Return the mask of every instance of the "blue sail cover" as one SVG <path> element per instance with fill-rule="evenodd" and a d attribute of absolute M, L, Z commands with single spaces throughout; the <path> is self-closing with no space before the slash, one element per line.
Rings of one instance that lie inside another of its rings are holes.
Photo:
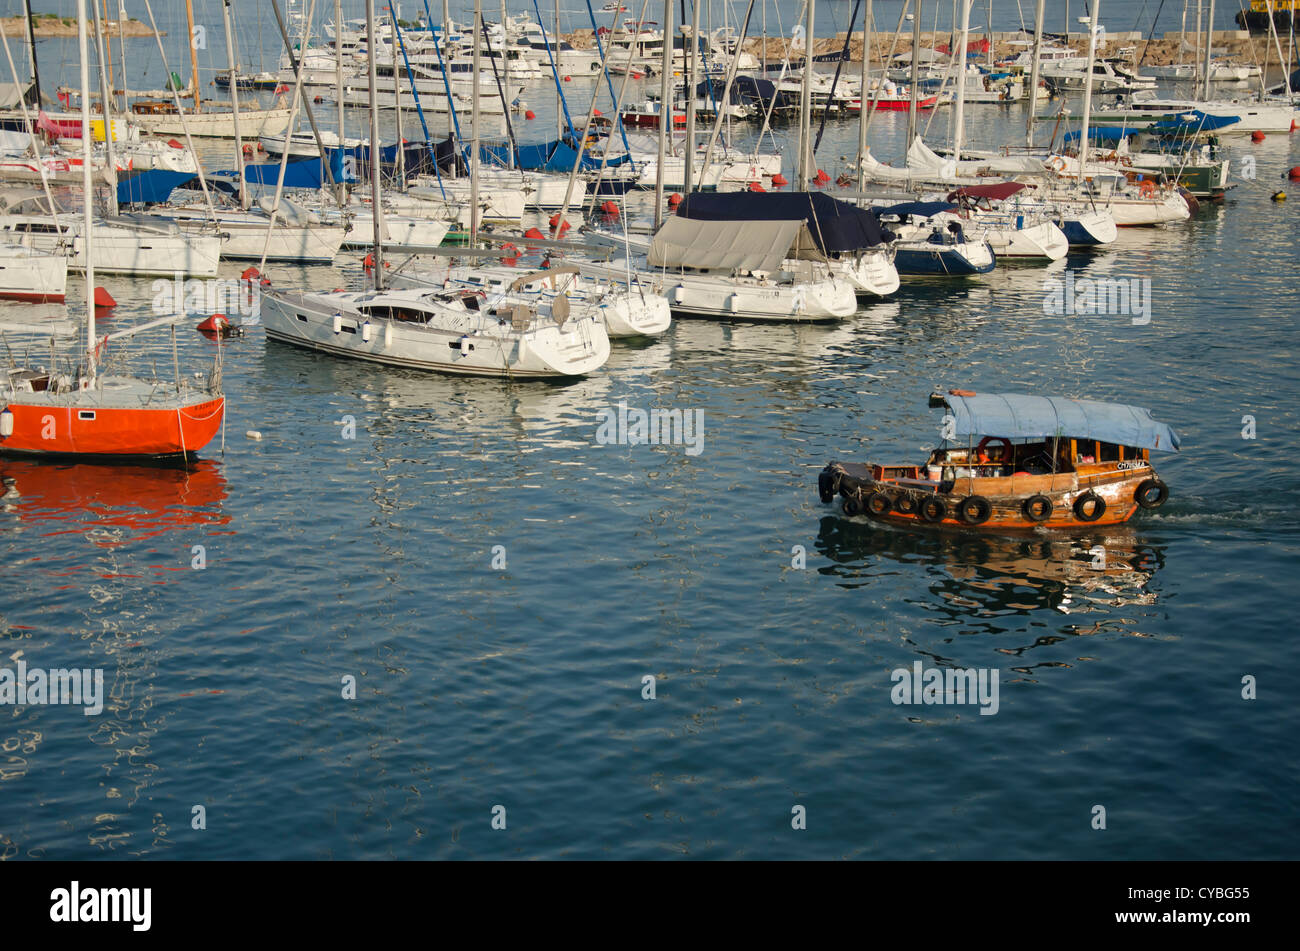
<path fill-rule="evenodd" d="M 1092 126 L 1089 130 L 1089 142 L 1118 143 L 1128 136 L 1134 135 L 1143 130 L 1118 126 Z M 1081 138 L 1080 131 L 1069 131 L 1063 135 L 1063 142 L 1068 143 L 1076 142 Z"/>
<path fill-rule="evenodd" d="M 515 150 L 515 167 L 523 170 L 567 173 L 571 172 L 578 154 L 569 142 L 561 139 L 549 142 L 518 146 Z M 480 160 L 501 167 L 508 167 L 512 146 L 508 143 L 480 147 Z M 580 167 L 581 172 L 600 169 L 600 160 L 584 153 Z M 627 154 L 606 159 L 605 168 L 614 168 L 631 160 Z"/>
<path fill-rule="evenodd" d="M 886 240 L 886 235 L 874 211 L 856 206 L 817 192 L 795 192 L 787 193 L 767 192 L 697 193 L 685 197 L 678 207 L 677 216 L 698 220 L 733 221 L 765 221 L 804 220 L 821 253 L 851 252 L 879 245 Z"/>
<path fill-rule="evenodd" d="M 155 169 L 120 173 L 116 191 L 118 205 L 146 205 L 166 202 L 174 189 L 197 179 L 197 175 L 193 173 Z"/>
<path fill-rule="evenodd" d="M 1125 446 L 1162 451 L 1177 451 L 1181 441 L 1177 433 L 1169 426 L 1153 419 L 1149 410 L 1129 405 L 1052 397 L 1006 394 L 963 397 L 948 395 L 942 397 L 955 418 L 955 433 L 959 436 L 988 436 L 1012 438 L 1043 438 L 1054 437 L 1093 439 Z"/>
<path fill-rule="evenodd" d="M 906 202 L 884 207 L 876 207 L 874 210 L 877 215 L 889 215 L 901 217 L 910 215 L 922 218 L 928 218 L 941 213 L 955 211 L 960 207 L 951 203 L 939 201 L 918 201 L 914 202 Z"/>
<path fill-rule="evenodd" d="M 1164 119 L 1149 126 L 1147 131 L 1158 133 L 1191 134 L 1214 131 L 1240 122 L 1240 116 L 1217 116 L 1204 113 L 1198 110 L 1190 110 Z"/>

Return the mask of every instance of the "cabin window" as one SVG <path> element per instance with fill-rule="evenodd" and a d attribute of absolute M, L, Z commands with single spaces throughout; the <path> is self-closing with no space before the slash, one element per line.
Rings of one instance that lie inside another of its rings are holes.
<path fill-rule="evenodd" d="M 95 411 L 85 410 L 80 410 L 78 413 L 78 419 L 84 421 L 93 421 L 96 417 Z"/>
<path fill-rule="evenodd" d="M 300 313 L 297 313 L 296 316 L 297 320 L 304 323 L 308 322 L 308 317 Z"/>
<path fill-rule="evenodd" d="M 1112 462 L 1119 461 L 1122 457 L 1119 445 L 1099 441 L 1097 444 L 1097 453 L 1096 457 L 1098 462 Z"/>
<path fill-rule="evenodd" d="M 355 325 L 350 326 L 345 324 L 341 325 L 341 331 L 356 335 L 357 329 Z"/>

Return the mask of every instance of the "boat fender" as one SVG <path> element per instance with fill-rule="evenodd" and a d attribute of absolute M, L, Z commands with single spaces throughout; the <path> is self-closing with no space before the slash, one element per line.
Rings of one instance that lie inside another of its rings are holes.
<path fill-rule="evenodd" d="M 835 498 L 835 480 L 829 471 L 823 470 L 818 477 L 818 490 L 820 499 L 823 504 L 828 504 Z"/>
<path fill-rule="evenodd" d="M 1149 478 L 1140 483 L 1135 492 L 1135 500 L 1139 506 L 1145 509 L 1153 509 L 1162 506 L 1169 496 L 1169 491 L 1167 485 L 1159 479 Z M 1153 489 L 1156 493 L 1152 496 Z"/>
<path fill-rule="evenodd" d="M 889 513 L 893 506 L 890 497 L 882 492 L 872 491 L 866 495 L 863 501 L 863 508 L 869 514 L 877 517 L 881 517 Z"/>
<path fill-rule="evenodd" d="M 962 500 L 957 506 L 957 513 L 962 522 L 968 525 L 975 525 L 982 524 L 992 516 L 992 505 L 987 498 L 979 495 L 971 495 Z"/>
<path fill-rule="evenodd" d="M 386 323 L 384 327 L 384 346 L 386 349 L 392 346 L 393 328 L 391 323 Z"/>
<path fill-rule="evenodd" d="M 14 414 L 7 408 L 0 413 L 0 438 L 7 438 L 13 435 L 14 429 Z"/>
<path fill-rule="evenodd" d="M 1053 503 L 1048 496 L 1041 494 L 1035 494 L 1023 500 L 1021 508 L 1023 515 L 1031 522 L 1040 523 L 1048 520 L 1053 512 Z"/>
<path fill-rule="evenodd" d="M 337 313 L 333 316 L 332 325 L 333 334 L 337 335 L 342 332 L 342 318 L 340 313 Z"/>
<path fill-rule="evenodd" d="M 361 335 L 363 342 L 370 343 L 373 335 L 372 325 L 370 321 L 366 320 L 362 325 L 361 331 Z"/>
<path fill-rule="evenodd" d="M 921 519 L 930 523 L 937 523 L 943 520 L 947 514 L 947 506 L 942 500 L 936 497 L 932 497 L 923 500 L 918 509 Z"/>
<path fill-rule="evenodd" d="M 842 506 L 843 511 L 846 515 L 853 516 L 861 513 L 862 510 L 858 495 L 854 494 L 845 496 Z"/>
<path fill-rule="evenodd" d="M 902 515 L 912 516 L 916 514 L 918 506 L 917 500 L 914 496 L 904 493 L 896 497 L 893 501 L 893 506 L 895 511 Z"/>
<path fill-rule="evenodd" d="M 1089 523 L 1094 522 L 1101 518 L 1106 509 L 1106 500 L 1090 489 L 1075 499 L 1072 507 L 1075 517 L 1084 522 Z M 1094 505 L 1090 513 L 1088 508 L 1090 504 Z"/>
<path fill-rule="evenodd" d="M 470 341 L 468 336 L 462 336 L 459 343 L 460 354 L 465 357 L 469 353 L 471 348 Z"/>

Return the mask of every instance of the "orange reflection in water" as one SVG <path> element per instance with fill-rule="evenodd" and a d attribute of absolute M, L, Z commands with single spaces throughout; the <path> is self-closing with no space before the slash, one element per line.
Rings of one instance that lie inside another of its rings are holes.
<path fill-rule="evenodd" d="M 26 523 L 44 523 L 45 535 L 82 534 L 94 528 L 93 544 L 103 548 L 115 548 L 153 538 L 175 529 L 227 525 L 232 518 L 220 508 L 227 496 L 226 483 L 216 462 L 204 459 L 182 466 L 64 464 L 0 458 L 0 509 Z"/>

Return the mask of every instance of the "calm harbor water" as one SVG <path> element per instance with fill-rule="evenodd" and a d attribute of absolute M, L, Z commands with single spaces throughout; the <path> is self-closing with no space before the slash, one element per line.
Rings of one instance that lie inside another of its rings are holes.
<path fill-rule="evenodd" d="M 76 707 L 0 707 L 0 856 L 59 858 L 1193 858 L 1294 858 L 1298 770 L 1287 701 L 1299 661 L 1289 589 L 1300 546 L 1292 455 L 1300 424 L 1293 400 L 1300 238 L 1296 204 L 1268 200 L 1300 156 L 1294 136 L 1231 147 L 1257 159 L 1258 177 L 1181 227 L 1125 232 L 1113 247 L 1045 267 L 1012 267 L 966 282 L 915 282 L 837 326 L 791 327 L 682 321 L 662 340 L 616 347 L 606 370 L 573 384 L 509 384 L 368 368 L 267 342 L 259 329 L 225 347 L 228 431 L 192 472 L 0 462 L 0 665 L 103 667 L 106 709 L 92 718 Z M 1022 539 L 913 535 L 846 518 L 816 500 L 816 474 L 829 458 L 919 461 L 938 431 L 926 394 L 945 386 L 1087 397 L 1145 405 L 1182 434 L 1183 452 L 1156 460 L 1174 495 L 1165 507 L 1116 530 Z M 1044 314 L 1044 280 L 1075 275 L 1151 279 L 1152 321 Z M 894 705 L 891 671 L 927 666 L 998 669 L 1000 708 Z M 703 446 L 599 446 L 601 413 L 620 404 L 703 412 Z M 354 257 L 333 268 L 271 268 L 277 284 L 330 288 L 361 277 Z M 150 281 L 103 280 L 120 302 L 109 328 L 152 316 Z M 975 106 L 975 147 L 1019 138 L 1021 111 Z M 898 160 L 905 117 L 882 116 L 872 131 L 875 154 Z M 214 345 L 186 328 L 179 336 L 182 368 L 203 369 Z M 171 366 L 165 333 L 133 350 L 138 366 Z M 832 121 L 822 155 L 849 154 L 857 126 Z M 807 829 L 791 829 L 793 806 L 806 807 Z M 1257 679 L 1258 699 L 1241 698 L 1245 676 Z M 1095 805 L 1106 807 L 1107 829 L 1091 828 Z M 655 700 L 642 699 L 644 676 L 656 677 Z M 343 699 L 343 677 L 356 677 L 356 699 Z M 506 829 L 492 829 L 493 807 L 505 807 Z M 5 334 L 17 352 L 36 338 Z"/>

